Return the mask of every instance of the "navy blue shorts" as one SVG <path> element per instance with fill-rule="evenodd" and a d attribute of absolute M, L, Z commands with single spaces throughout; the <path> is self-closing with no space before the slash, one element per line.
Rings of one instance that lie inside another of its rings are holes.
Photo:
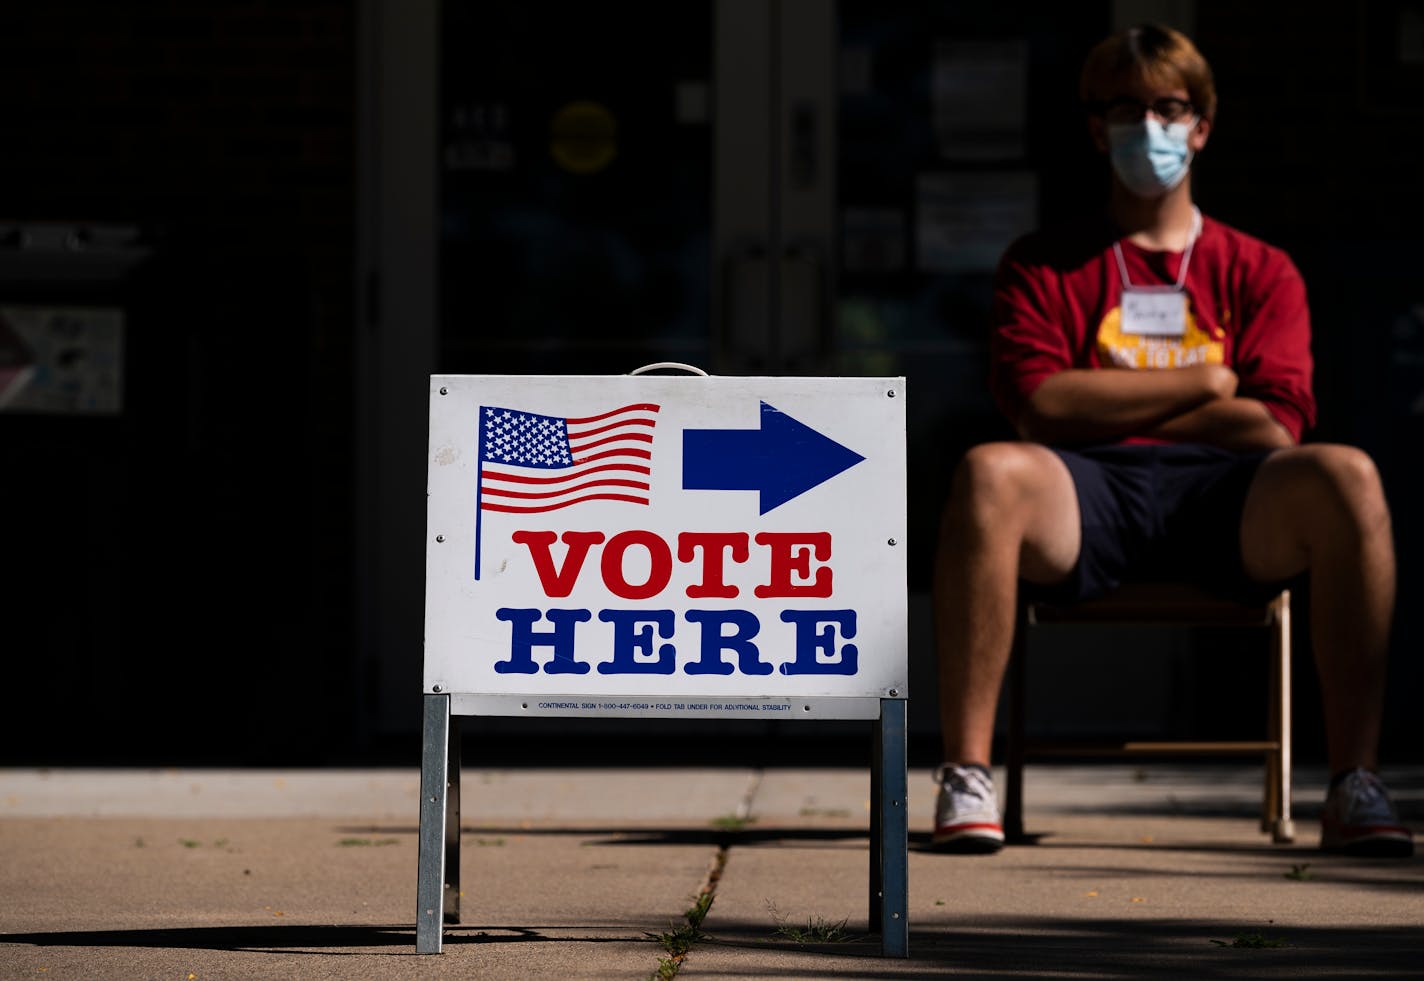
<path fill-rule="evenodd" d="M 1076 450 L 1053 450 L 1068 467 L 1077 492 L 1082 528 L 1080 556 L 1068 580 L 1050 587 L 1023 584 L 1030 598 L 1055 602 L 1071 602 L 1100 596 L 1125 580 L 1143 581 L 1162 580 L 1186 581 L 1217 594 L 1247 600 L 1268 598 L 1280 585 L 1253 582 L 1241 567 L 1240 524 L 1247 492 L 1258 468 L 1270 450 L 1240 453 L 1203 445 L 1132 445 L 1099 446 Z"/>

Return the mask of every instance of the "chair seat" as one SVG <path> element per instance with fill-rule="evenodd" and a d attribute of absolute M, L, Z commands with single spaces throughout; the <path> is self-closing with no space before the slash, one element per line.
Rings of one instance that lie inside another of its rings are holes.
<path fill-rule="evenodd" d="M 1168 582 L 1128 582 L 1102 597 L 1073 604 L 1033 602 L 1026 605 L 1030 624 L 1059 623 L 1149 623 L 1165 625 L 1267 626 L 1276 615 L 1274 598 L 1260 603 L 1245 603 L 1216 595 L 1194 585 Z"/>

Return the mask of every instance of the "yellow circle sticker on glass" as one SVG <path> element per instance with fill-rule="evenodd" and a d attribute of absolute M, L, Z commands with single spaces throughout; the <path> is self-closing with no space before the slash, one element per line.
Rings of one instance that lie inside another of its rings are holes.
<path fill-rule="evenodd" d="M 550 123 L 550 152 L 556 163 L 565 170 L 577 174 L 594 174 L 607 168 L 617 156 L 617 125 L 613 114 L 604 105 L 589 101 L 578 101 L 566 105 L 556 112 Z"/>

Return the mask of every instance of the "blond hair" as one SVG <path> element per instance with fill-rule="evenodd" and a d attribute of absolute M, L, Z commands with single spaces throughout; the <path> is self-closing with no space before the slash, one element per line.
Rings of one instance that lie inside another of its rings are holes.
<path fill-rule="evenodd" d="M 1159 87 L 1183 87 L 1189 94 L 1189 99 L 1197 113 L 1208 119 L 1214 118 L 1216 110 L 1216 92 L 1211 68 L 1204 57 L 1189 38 L 1172 28 L 1154 24 L 1145 24 L 1123 30 L 1098 43 L 1087 55 L 1080 79 L 1080 98 L 1091 111 L 1100 111 L 1111 96 L 1119 93 L 1123 84 L 1140 80 Z"/>

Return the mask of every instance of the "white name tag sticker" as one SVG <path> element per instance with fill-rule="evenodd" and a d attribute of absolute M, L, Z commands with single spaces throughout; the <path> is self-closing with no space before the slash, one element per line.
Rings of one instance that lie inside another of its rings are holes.
<path fill-rule="evenodd" d="M 1124 334 L 1170 337 L 1183 337 L 1186 331 L 1186 294 L 1178 290 L 1144 290 L 1128 288 L 1123 291 L 1121 302 L 1121 329 Z"/>

